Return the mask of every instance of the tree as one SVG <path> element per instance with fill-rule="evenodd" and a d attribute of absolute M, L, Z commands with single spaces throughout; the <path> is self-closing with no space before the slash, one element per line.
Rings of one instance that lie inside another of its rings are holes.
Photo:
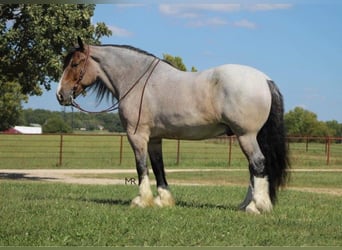
<path fill-rule="evenodd" d="M 43 126 L 43 132 L 46 133 L 71 133 L 72 131 L 71 127 L 67 124 L 59 117 L 52 117 L 54 118 L 49 118 Z"/>
<path fill-rule="evenodd" d="M 1 60 L 0 72 L 5 75 L 8 81 L 19 82 L 22 86 L 22 91 L 24 94 L 37 95 L 41 94 L 41 85 L 50 90 L 50 82 L 58 80 L 62 72 L 62 61 L 64 54 L 71 45 L 75 42 L 78 35 L 82 37 L 87 41 L 93 43 L 98 44 L 101 37 L 105 35 L 110 35 L 111 31 L 106 27 L 104 23 L 98 23 L 96 26 L 91 24 L 91 17 L 94 15 L 95 5 L 55 4 L 5 4 L 1 6 L 0 30 L 1 38 L 0 42 Z"/>
<path fill-rule="evenodd" d="M 99 44 L 101 36 L 107 36 L 112 33 L 104 23 L 91 24 L 91 17 L 94 15 L 95 5 L 77 4 L 0 4 L 0 67 L 1 83 L 2 93 L 6 90 L 5 85 L 11 83 L 16 83 L 21 85 L 20 92 L 25 95 L 42 95 L 42 87 L 49 90 L 51 82 L 58 80 L 62 72 L 62 60 L 66 52 L 71 45 L 75 43 L 77 36 L 81 36 L 87 43 Z M 11 119 L 4 117 L 0 122 L 3 123 L 2 128 L 5 124 L 14 125 Z"/>
<path fill-rule="evenodd" d="M 5 83 L 1 81 L 0 84 L 0 131 L 5 130 L 17 123 L 20 117 L 21 107 L 21 101 L 26 100 L 26 96 L 21 93 L 21 86 L 15 82 L 11 82 Z"/>
<path fill-rule="evenodd" d="M 300 107 L 297 107 L 293 110 L 292 110 L 285 114 L 285 121 L 287 132 L 289 135 L 298 136 L 305 136 L 310 135 L 312 134 L 313 126 L 317 121 L 317 115 L 312 112 L 311 112 Z"/>
<path fill-rule="evenodd" d="M 331 131 L 333 131 L 333 132 L 332 136 L 341 137 L 342 135 L 342 124 L 335 120 L 331 120 L 333 121 L 327 121 L 326 124 Z"/>
<path fill-rule="evenodd" d="M 329 127 L 327 122 L 318 121 L 316 114 L 310 111 L 304 109 L 300 107 L 297 107 L 285 114 L 285 124 L 288 134 L 294 136 L 330 136 L 334 134 L 334 130 Z"/>
<path fill-rule="evenodd" d="M 187 71 L 187 69 L 183 62 L 181 57 L 175 56 L 175 57 L 169 54 L 163 54 L 163 59 L 168 62 L 176 68 L 177 68 L 182 71 Z M 193 66 L 192 65 L 191 71 L 193 72 L 197 72 L 197 69 Z"/>

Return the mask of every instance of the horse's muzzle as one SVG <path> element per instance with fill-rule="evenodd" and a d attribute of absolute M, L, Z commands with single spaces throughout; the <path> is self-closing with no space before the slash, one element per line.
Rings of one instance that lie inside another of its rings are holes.
<path fill-rule="evenodd" d="M 59 92 L 57 93 L 56 94 L 57 99 L 59 103 L 59 104 L 64 106 L 68 106 L 72 105 L 72 99 L 73 101 L 72 95 L 70 95 L 67 97 L 66 97 L 62 94 Z"/>

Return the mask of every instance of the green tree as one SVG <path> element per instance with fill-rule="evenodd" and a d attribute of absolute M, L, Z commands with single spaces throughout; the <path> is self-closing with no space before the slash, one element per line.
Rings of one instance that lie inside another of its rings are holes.
<path fill-rule="evenodd" d="M 332 131 L 333 131 L 332 137 L 333 136 L 341 137 L 342 135 L 342 124 L 335 120 L 331 120 L 333 121 L 327 121 L 326 124 L 328 128 Z"/>
<path fill-rule="evenodd" d="M 21 87 L 18 83 L 14 82 L 9 82 L 5 83 L 0 81 L 0 131 L 5 130 L 15 125 L 19 121 L 21 109 L 21 101 L 26 100 L 26 96 L 21 93 Z"/>
<path fill-rule="evenodd" d="M 192 65 L 191 72 L 197 72 L 198 70 L 193 66 Z"/>
<path fill-rule="evenodd" d="M 19 92 L 25 95 L 42 95 L 42 87 L 49 90 L 51 82 L 58 80 L 62 72 L 62 60 L 66 52 L 71 45 L 75 43 L 77 36 L 81 36 L 87 43 L 99 44 L 101 36 L 107 36 L 112 33 L 104 23 L 98 23 L 95 25 L 91 23 L 91 17 L 94 15 L 95 5 L 77 4 L 0 4 L 0 66 L 1 84 L 2 92 L 9 88 L 3 87 L 7 84 L 16 83 L 21 85 Z M 5 127 L 6 124 L 13 125 L 9 118 L 3 117 L 1 127 Z"/>
<path fill-rule="evenodd" d="M 329 136 L 334 135 L 335 131 L 326 122 L 318 121 L 316 114 L 310 111 L 304 109 L 300 107 L 297 107 L 285 114 L 285 123 L 288 134 L 294 136 Z"/>
<path fill-rule="evenodd" d="M 43 132 L 46 133 L 71 133 L 72 131 L 71 127 L 66 123 L 59 117 L 52 117 L 54 118 L 49 118 L 43 126 Z"/>
<path fill-rule="evenodd" d="M 312 135 L 314 125 L 317 121 L 317 115 L 314 113 L 304 109 L 300 107 L 297 107 L 285 114 L 285 117 L 284 117 L 288 135 L 299 136 L 305 136 Z"/>
<path fill-rule="evenodd" d="M 182 58 L 178 56 L 173 56 L 169 54 L 163 54 L 163 59 L 168 62 L 176 68 L 177 68 L 182 71 L 187 71 L 187 69 L 184 63 L 183 62 Z M 191 72 L 197 72 L 197 69 L 193 66 L 192 65 Z"/>

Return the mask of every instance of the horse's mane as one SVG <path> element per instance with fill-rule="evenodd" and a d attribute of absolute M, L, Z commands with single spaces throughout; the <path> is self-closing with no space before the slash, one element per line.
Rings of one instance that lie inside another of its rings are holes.
<path fill-rule="evenodd" d="M 145 55 L 150 56 L 157 58 L 155 55 L 148 52 L 139 48 L 131 46 L 132 45 L 118 45 L 109 44 L 105 45 L 100 45 L 100 47 L 115 47 L 131 50 Z"/>
<path fill-rule="evenodd" d="M 103 82 L 99 79 L 97 81 L 87 88 L 92 90 L 92 92 L 96 92 L 96 98 L 99 104 L 105 97 L 107 100 L 112 99 L 113 102 L 115 99 L 111 92 Z M 166 60 L 160 58 L 144 50 L 128 45 L 122 45 L 106 44 L 104 45 L 98 45 L 96 46 L 103 47 L 116 47 L 130 50 L 149 56 L 153 56 L 151 57 L 157 58 L 173 67 L 175 66 Z M 75 52 L 80 50 L 80 48 L 78 47 L 73 47 L 73 48 L 69 50 L 68 54 L 66 55 L 64 59 L 63 70 L 67 67 L 72 57 Z"/>
<path fill-rule="evenodd" d="M 119 45 L 107 44 L 105 45 L 100 45 L 100 47 L 107 47 L 105 46 L 111 47 L 115 47 L 122 48 L 134 51 L 148 56 L 153 56 L 151 57 L 157 58 L 173 67 L 176 67 L 173 65 L 168 61 L 164 59 L 162 59 L 158 57 L 151 53 L 136 47 L 129 45 Z"/>
<path fill-rule="evenodd" d="M 96 92 L 96 98 L 99 104 L 105 97 L 108 100 L 112 99 L 112 102 L 115 98 L 105 84 L 100 80 L 99 80 L 92 84 L 89 88 L 94 92 Z M 99 47 L 115 47 L 129 50 L 134 51 L 141 54 L 154 57 L 155 58 L 157 58 L 173 67 L 176 67 L 173 65 L 169 62 L 163 59 L 161 59 L 153 54 L 139 48 L 131 46 L 132 45 L 118 45 L 110 44 L 106 44 L 104 45 L 99 45 Z"/>

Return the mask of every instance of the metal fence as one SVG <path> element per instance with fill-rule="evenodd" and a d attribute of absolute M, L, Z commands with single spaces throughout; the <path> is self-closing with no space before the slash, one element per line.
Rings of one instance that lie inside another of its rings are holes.
<path fill-rule="evenodd" d="M 107 134 L 103 135 L 93 134 L 67 134 L 17 135 L 0 134 L 0 168 L 97 168 L 134 167 L 135 163 L 134 156 L 125 134 Z M 235 136 L 230 137 L 225 136 L 199 141 L 173 140 L 163 140 L 163 149 L 164 161 L 167 166 L 184 167 L 245 167 L 247 163 L 245 157 L 241 151 Z M 290 154 L 290 158 L 293 166 L 322 166 L 327 165 L 342 166 L 342 137 L 287 137 L 287 143 Z"/>

